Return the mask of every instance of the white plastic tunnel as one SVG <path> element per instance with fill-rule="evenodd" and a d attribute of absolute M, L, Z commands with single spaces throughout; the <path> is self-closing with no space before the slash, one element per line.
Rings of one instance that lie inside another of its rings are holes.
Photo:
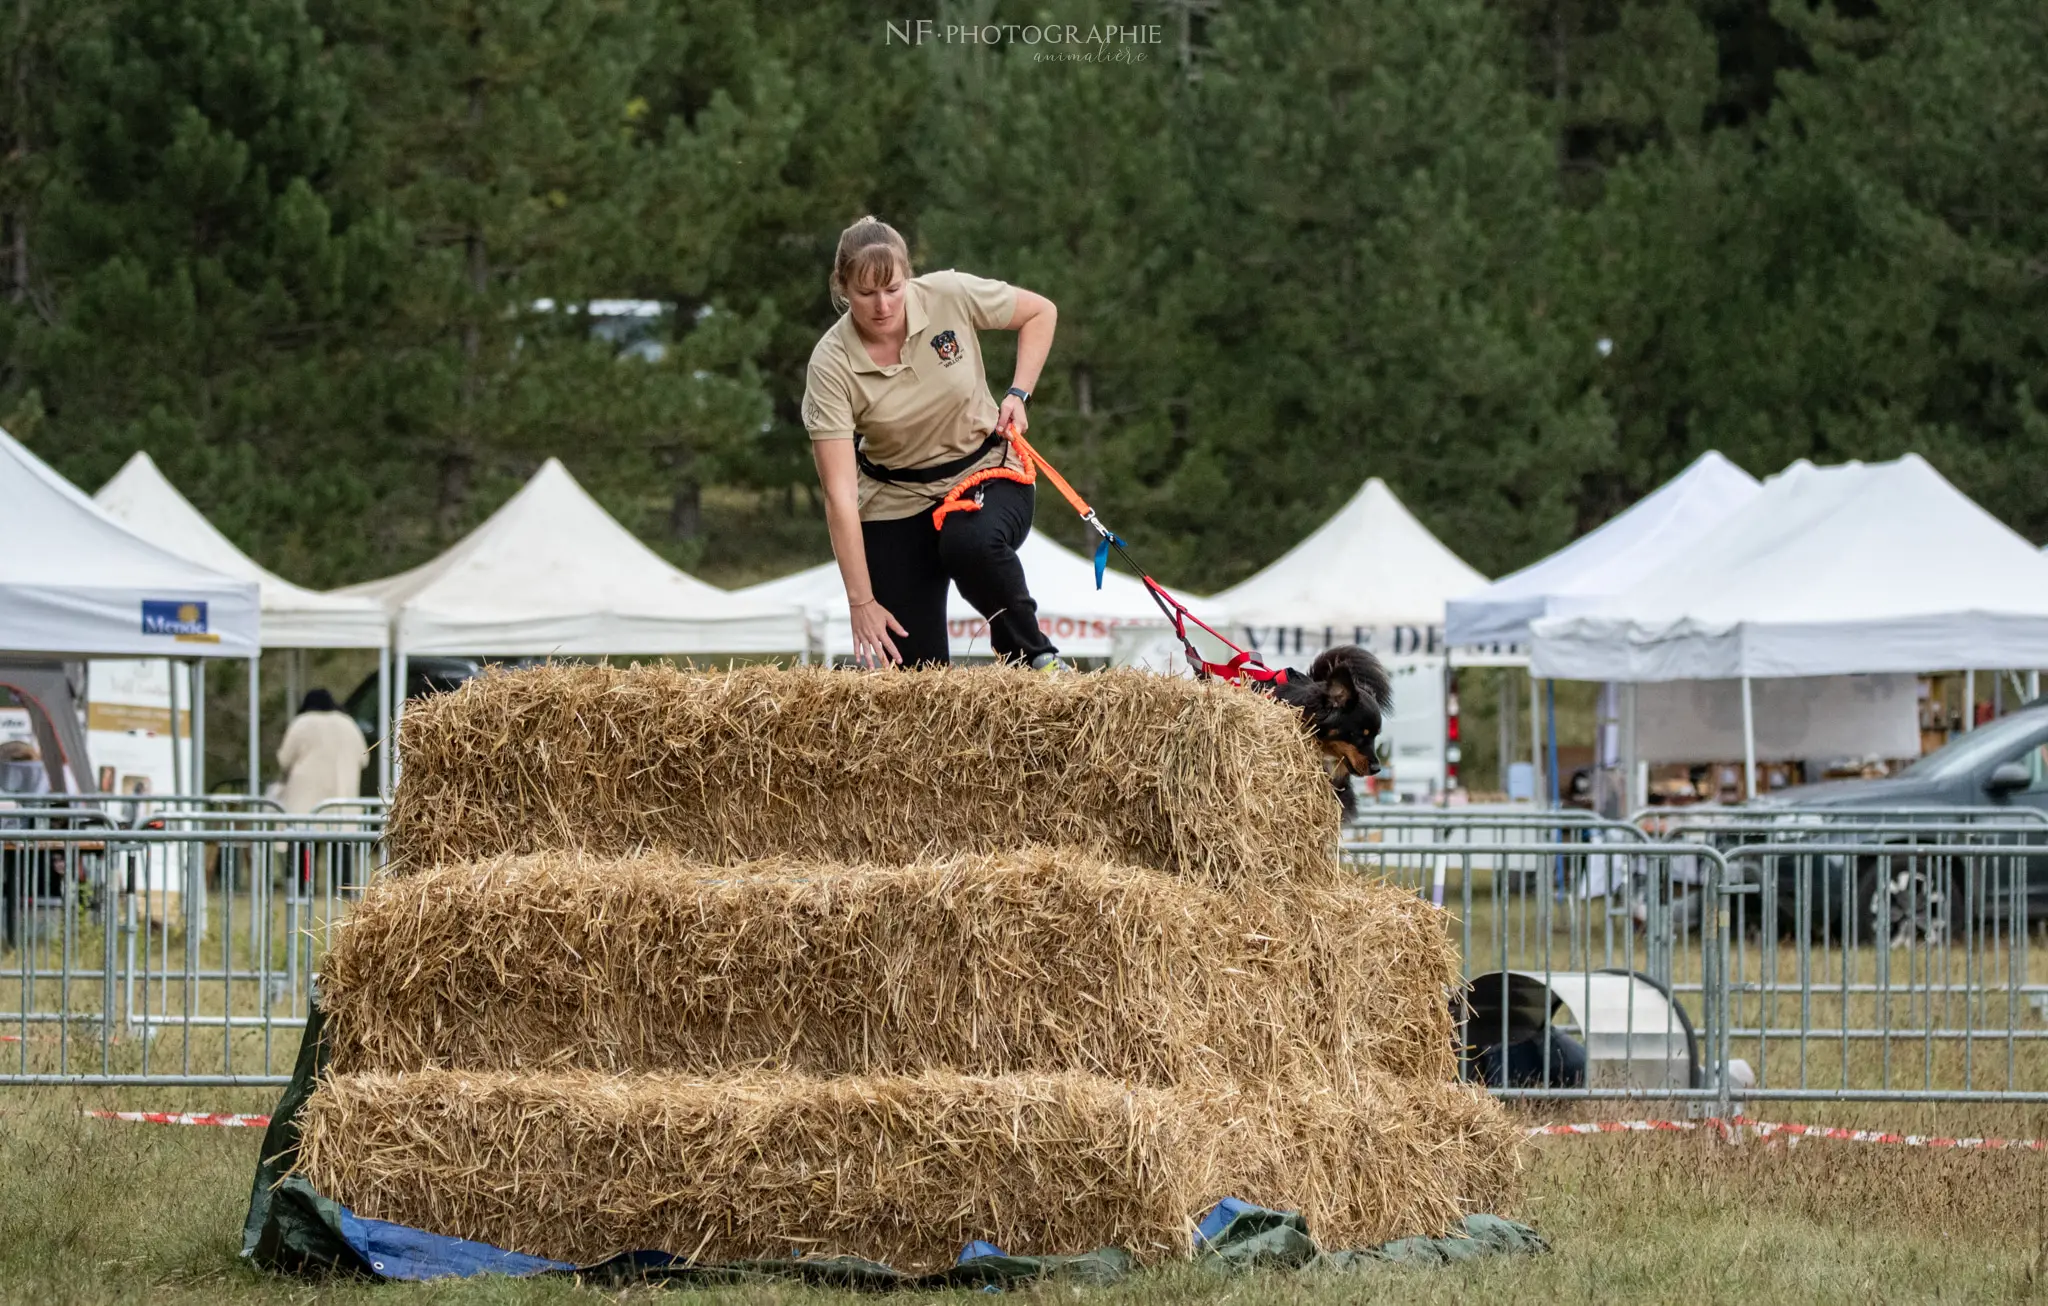
<path fill-rule="evenodd" d="M 1700 1087 L 1702 1080 L 1698 1042 L 1689 1015 L 1663 985 L 1639 972 L 1608 970 L 1585 972 L 1509 971 L 1487 973 L 1473 978 L 1465 989 L 1461 1033 L 1461 1072 L 1466 1079 L 1496 1087 L 1520 1088 L 1679 1089 Z"/>

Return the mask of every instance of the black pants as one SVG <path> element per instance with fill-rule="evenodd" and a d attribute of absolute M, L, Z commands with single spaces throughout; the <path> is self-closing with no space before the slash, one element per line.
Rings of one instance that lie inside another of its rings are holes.
<path fill-rule="evenodd" d="M 1016 552 L 1032 528 L 1036 487 L 999 479 L 980 486 L 984 504 L 980 511 L 949 513 L 941 530 L 934 530 L 929 510 L 901 520 L 863 522 L 864 549 L 875 597 L 909 633 L 892 637 L 906 665 L 949 663 L 946 603 L 950 581 L 989 624 L 991 650 L 1004 660 L 1023 661 L 1057 650 L 1038 626 L 1037 610 Z"/>

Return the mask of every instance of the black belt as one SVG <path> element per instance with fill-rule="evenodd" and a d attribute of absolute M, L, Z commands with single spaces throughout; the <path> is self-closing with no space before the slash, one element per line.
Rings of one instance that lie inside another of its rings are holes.
<path fill-rule="evenodd" d="M 855 448 L 857 464 L 861 472 L 878 481 L 902 484 L 932 483 L 953 478 L 967 471 L 992 451 L 1004 443 L 1004 436 L 992 431 L 979 448 L 964 456 L 941 464 L 909 469 L 888 468 L 874 462 L 861 449 L 864 438 L 856 433 Z"/>

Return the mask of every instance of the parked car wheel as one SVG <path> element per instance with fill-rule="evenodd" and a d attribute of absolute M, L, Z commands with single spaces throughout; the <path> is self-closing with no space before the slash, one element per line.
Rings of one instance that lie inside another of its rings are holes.
<path fill-rule="evenodd" d="M 1858 859 L 1855 900 L 1862 905 L 1867 941 L 1882 941 L 1892 948 L 1939 942 L 1947 937 L 1949 925 L 1949 899 L 1944 878 L 1912 859 L 1884 859 L 1866 857 Z"/>

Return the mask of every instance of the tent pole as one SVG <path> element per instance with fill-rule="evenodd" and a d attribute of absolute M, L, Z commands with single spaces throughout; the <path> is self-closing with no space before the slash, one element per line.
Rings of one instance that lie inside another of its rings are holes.
<path fill-rule="evenodd" d="M 390 764 L 393 791 L 400 780 L 400 761 L 397 751 L 398 731 L 405 705 L 405 687 L 408 681 L 408 654 L 401 643 L 396 652 L 394 681 L 396 686 L 390 719 L 389 741 L 391 754 Z"/>
<path fill-rule="evenodd" d="M 1754 799 L 1757 795 L 1757 772 L 1752 685 L 1751 677 L 1744 675 L 1741 683 L 1745 762 L 1745 777 L 1746 799 Z"/>
<path fill-rule="evenodd" d="M 1624 695 L 1621 729 L 1623 744 L 1621 752 L 1624 769 L 1624 805 L 1623 818 L 1647 805 L 1647 796 L 1639 782 L 1638 748 L 1636 735 L 1637 727 L 1637 683 L 1627 681 L 1620 689 Z"/>
<path fill-rule="evenodd" d="M 1559 775 L 1558 744 L 1556 724 L 1555 679 L 1545 679 L 1546 731 L 1547 735 L 1548 789 L 1551 810 L 1555 811 L 1561 809 L 1561 779 Z"/>
<path fill-rule="evenodd" d="M 1542 755 L 1541 698 L 1540 687 L 1532 671 L 1530 675 L 1529 715 L 1532 774 L 1531 804 L 1540 806 L 1545 789 L 1544 780 L 1545 769 Z"/>
<path fill-rule="evenodd" d="M 263 793 L 260 780 L 260 651 L 248 660 L 248 727 L 247 731 L 248 771 L 247 787 L 250 797 L 260 797 Z"/>
<path fill-rule="evenodd" d="M 1450 746 L 1447 727 L 1449 718 L 1450 690 L 1452 675 L 1450 659 L 1447 655 L 1443 661 L 1439 676 L 1438 697 L 1445 710 L 1446 718 L 1446 728 L 1439 731 L 1439 774 L 1443 779 L 1442 788 L 1437 798 L 1437 805 L 1448 806 L 1450 786 L 1448 753 Z M 1327 637 L 1323 647 L 1330 647 Z"/>
<path fill-rule="evenodd" d="M 1975 684 L 1974 669 L 1969 669 L 1964 672 L 1964 700 L 1961 729 L 1964 733 L 1973 730 L 1975 715 Z"/>
<path fill-rule="evenodd" d="M 1498 788 L 1504 794 L 1509 790 L 1508 769 L 1512 758 L 1514 726 L 1514 693 L 1515 679 L 1509 670 L 1501 668 L 1497 685 L 1498 763 Z"/>
<path fill-rule="evenodd" d="M 206 737 L 205 722 L 206 664 L 203 659 L 194 659 L 190 664 L 192 684 L 193 720 L 193 751 L 191 767 L 194 793 L 203 796 L 205 792 L 206 774 L 204 753 Z"/>
<path fill-rule="evenodd" d="M 381 795 L 388 800 L 391 794 L 393 777 L 392 772 L 393 747 L 389 729 L 392 715 L 391 678 L 391 650 L 388 643 L 378 649 L 378 720 L 379 725 L 378 756 L 379 790 Z"/>
<path fill-rule="evenodd" d="M 167 660 L 168 685 L 170 700 L 170 729 L 172 793 L 183 793 L 186 789 L 185 757 L 181 747 L 179 703 L 180 693 L 180 679 L 178 663 L 174 660 Z M 190 715 L 184 721 L 186 728 L 185 737 L 189 738 Z"/>

